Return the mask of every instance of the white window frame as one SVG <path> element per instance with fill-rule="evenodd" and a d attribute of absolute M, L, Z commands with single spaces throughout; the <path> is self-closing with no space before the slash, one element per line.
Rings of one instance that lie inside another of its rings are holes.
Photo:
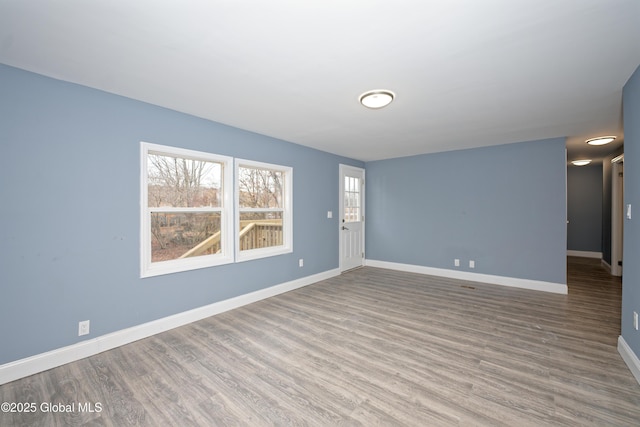
<path fill-rule="evenodd" d="M 234 238 L 235 248 L 235 256 L 236 262 L 240 262 L 279 255 L 293 252 L 293 205 L 292 201 L 293 193 L 293 168 L 286 166 L 272 164 L 242 159 L 235 159 L 235 234 Z M 240 251 L 240 214 L 243 212 L 271 212 L 278 209 L 262 209 L 240 208 L 239 203 L 240 193 L 239 170 L 242 167 L 273 170 L 283 172 L 284 178 L 283 187 L 283 207 L 281 208 L 283 223 L 283 245 Z"/>
<path fill-rule="evenodd" d="M 226 264 L 233 262 L 234 245 L 233 226 L 233 158 L 215 154 L 156 144 L 141 142 L 141 243 L 141 277 L 149 277 L 197 269 Z M 222 166 L 221 207 L 183 208 L 154 208 L 148 206 L 148 157 L 149 153 L 220 163 Z M 182 212 L 186 211 L 199 212 L 221 212 L 221 253 L 166 261 L 152 262 L 151 245 L 151 214 L 155 209 L 164 212 L 171 211 Z"/>

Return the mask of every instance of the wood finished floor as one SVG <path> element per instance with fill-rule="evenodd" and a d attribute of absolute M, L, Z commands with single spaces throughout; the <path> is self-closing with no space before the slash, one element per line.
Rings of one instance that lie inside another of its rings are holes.
<path fill-rule="evenodd" d="M 509 426 L 640 426 L 640 388 L 615 348 L 620 331 L 621 283 L 601 268 L 598 261 L 570 257 L 568 264 L 569 296 L 418 275 L 368 267 L 176 329 L 39 374 L 0 386 L 0 402 L 62 403 L 76 403 L 73 413 L 0 414 L 0 425 L 183 426 L 260 426 L 264 425 L 355 426 L 456 426 L 504 425 Z M 78 403 L 102 404 L 102 412 L 79 412 Z"/>

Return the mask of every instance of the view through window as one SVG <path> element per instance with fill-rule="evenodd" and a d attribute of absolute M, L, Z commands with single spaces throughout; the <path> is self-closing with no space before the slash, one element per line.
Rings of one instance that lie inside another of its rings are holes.
<path fill-rule="evenodd" d="M 230 159 L 213 155 L 168 147 L 145 144 L 143 156 L 145 168 L 143 190 L 146 194 L 145 206 L 143 219 L 144 245 L 143 255 L 144 261 L 143 272 L 150 273 L 154 266 L 160 268 L 162 272 L 178 271 L 229 262 L 230 253 L 229 246 L 230 233 L 225 225 L 231 221 L 224 202 L 225 194 L 225 170 L 230 168 Z M 203 258 L 196 262 L 193 258 Z"/>
<path fill-rule="evenodd" d="M 291 235 L 292 231 L 291 210 L 291 169 L 286 167 L 242 160 L 238 160 L 236 169 L 237 189 L 237 201 L 238 229 L 236 243 L 240 260 L 265 256 L 291 251 Z"/>

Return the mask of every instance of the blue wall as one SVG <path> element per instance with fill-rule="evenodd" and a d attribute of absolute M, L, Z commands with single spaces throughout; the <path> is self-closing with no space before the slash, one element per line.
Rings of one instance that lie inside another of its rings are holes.
<path fill-rule="evenodd" d="M 447 269 L 453 269 L 453 258 L 461 258 L 462 264 L 458 269 L 493 275 L 566 284 L 566 160 L 564 139 L 553 139 L 379 161 L 367 163 L 367 191 L 366 198 L 367 228 L 366 253 L 368 259 Z M 476 269 L 469 270 L 468 260 L 476 260 Z"/>
<path fill-rule="evenodd" d="M 338 214 L 327 220 L 327 210 L 338 211 L 338 164 L 344 163 L 362 167 L 362 163 L 84 87 L 55 80 L 6 66 L 0 65 L 0 138 L 2 149 L 0 160 L 0 287 L 0 364 L 19 359 L 267 287 L 338 267 Z M 260 260 L 144 279 L 139 278 L 139 219 L 140 140 L 294 167 L 294 253 Z M 81 339 L 77 335 L 78 321 L 91 319 L 91 334 Z M 298 258 L 304 258 L 304 268 L 298 268 Z"/>
<path fill-rule="evenodd" d="M 624 170 L 624 194 L 625 204 L 632 204 L 632 219 L 624 221 L 624 246 L 622 320 L 622 335 L 624 339 L 638 357 L 640 357 L 640 332 L 633 329 L 633 311 L 640 313 L 640 263 L 637 262 L 640 258 L 640 68 L 638 68 L 626 84 L 623 92 L 625 147 Z"/>
<path fill-rule="evenodd" d="M 602 252 L 603 174 L 602 164 L 579 167 L 568 165 L 567 176 L 567 209 L 569 222 L 567 228 L 567 249 L 577 251 Z"/>

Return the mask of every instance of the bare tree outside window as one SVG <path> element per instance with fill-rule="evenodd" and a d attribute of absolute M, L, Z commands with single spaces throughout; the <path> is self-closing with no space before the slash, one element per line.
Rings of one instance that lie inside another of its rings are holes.
<path fill-rule="evenodd" d="M 241 208 L 282 208 L 283 196 L 283 171 L 242 167 L 239 170 L 239 195 Z"/>
<path fill-rule="evenodd" d="M 284 180 L 285 171 L 279 170 L 241 165 L 238 169 L 238 201 L 240 229 L 238 242 L 240 251 L 278 246 L 283 246 Z"/>
<path fill-rule="evenodd" d="M 234 171 L 233 158 L 227 156 L 181 148 L 141 142 L 141 242 L 140 273 L 142 278 L 227 264 L 234 262 L 233 207 L 231 197 L 233 193 Z"/>
<path fill-rule="evenodd" d="M 217 163 L 190 159 L 173 157 L 157 154 L 149 154 L 148 161 L 149 206 L 160 207 L 201 207 L 205 206 L 220 207 L 219 195 L 221 182 L 221 165 Z"/>
<path fill-rule="evenodd" d="M 220 238 L 221 216 L 220 212 L 210 211 L 202 211 L 197 208 L 219 208 L 221 204 L 221 195 L 222 165 L 214 162 L 149 153 L 147 161 L 148 206 L 153 209 L 151 214 L 152 254 L 152 262 L 217 253 L 220 249 Z"/>

